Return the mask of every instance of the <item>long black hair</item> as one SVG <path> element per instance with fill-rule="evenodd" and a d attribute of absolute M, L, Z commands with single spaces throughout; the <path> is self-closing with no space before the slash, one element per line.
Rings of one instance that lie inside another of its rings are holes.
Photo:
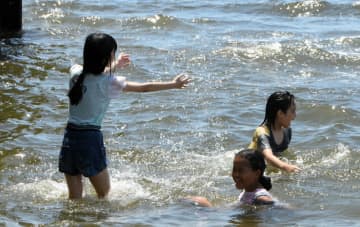
<path fill-rule="evenodd" d="M 278 110 L 281 110 L 284 114 L 289 109 L 292 103 L 294 103 L 295 98 L 294 95 L 287 91 L 277 91 L 270 95 L 267 101 L 265 112 L 265 116 L 263 121 L 260 125 L 266 124 L 270 126 L 274 125 L 276 117 Z"/>
<path fill-rule="evenodd" d="M 77 79 L 75 83 L 68 93 L 70 100 L 70 105 L 77 105 L 81 101 L 83 93 L 83 84 L 86 74 L 90 73 L 96 75 L 100 74 L 104 72 L 105 68 L 112 60 L 112 53 L 116 51 L 117 47 L 117 43 L 113 37 L 107 34 L 101 33 L 93 33 L 88 35 L 85 42 L 83 53 L 83 70 Z"/>
<path fill-rule="evenodd" d="M 259 170 L 261 171 L 261 175 L 259 179 L 259 183 L 267 190 L 269 190 L 272 188 L 271 179 L 272 178 L 264 176 L 264 171 L 266 167 L 265 161 L 263 155 L 256 151 L 252 149 L 245 149 L 235 154 L 235 157 L 240 157 L 246 159 L 250 164 L 252 170 L 257 171 L 255 170 Z"/>

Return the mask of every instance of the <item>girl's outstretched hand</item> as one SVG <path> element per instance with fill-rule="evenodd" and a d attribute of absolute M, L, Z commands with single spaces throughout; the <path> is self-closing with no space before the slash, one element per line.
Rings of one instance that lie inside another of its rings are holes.
<path fill-rule="evenodd" d="M 284 166 L 284 170 L 290 173 L 292 172 L 296 173 L 301 171 L 301 167 L 300 169 L 298 166 L 290 164 L 286 164 L 288 165 Z"/>
<path fill-rule="evenodd" d="M 182 74 L 184 73 L 178 75 L 173 79 L 174 85 L 175 83 L 175 88 L 181 89 L 187 87 L 187 84 L 191 82 L 191 81 L 190 77 L 186 74 Z"/>
<path fill-rule="evenodd" d="M 115 63 L 115 67 L 118 68 L 122 68 L 130 64 L 130 57 L 129 55 L 124 53 L 120 53 L 120 56 L 119 54 L 118 58 Z"/>

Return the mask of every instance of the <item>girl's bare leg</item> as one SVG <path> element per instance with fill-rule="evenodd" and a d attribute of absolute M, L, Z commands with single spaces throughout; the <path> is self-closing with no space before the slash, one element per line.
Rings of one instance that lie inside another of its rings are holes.
<path fill-rule="evenodd" d="M 105 168 L 105 169 L 95 176 L 89 178 L 92 184 L 96 191 L 98 198 L 103 198 L 107 196 L 110 190 L 110 179 L 109 174 L 107 168 Z"/>
<path fill-rule="evenodd" d="M 69 199 L 78 199 L 82 198 L 83 185 L 82 180 L 82 176 L 80 175 L 73 176 L 68 174 L 65 174 L 65 177 L 68 188 L 69 194 Z"/>

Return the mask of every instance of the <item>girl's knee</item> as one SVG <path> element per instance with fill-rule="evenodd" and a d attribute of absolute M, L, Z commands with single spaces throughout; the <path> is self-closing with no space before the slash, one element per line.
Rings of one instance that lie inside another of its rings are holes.
<path fill-rule="evenodd" d="M 89 178 L 96 191 L 98 198 L 103 198 L 107 196 L 110 190 L 110 182 L 109 175 L 107 169 L 105 169 L 97 175 Z"/>
<path fill-rule="evenodd" d="M 100 189 L 98 189 L 96 190 L 98 198 L 101 199 L 106 198 L 110 191 L 110 185 L 106 185 L 108 186 L 105 186 Z"/>

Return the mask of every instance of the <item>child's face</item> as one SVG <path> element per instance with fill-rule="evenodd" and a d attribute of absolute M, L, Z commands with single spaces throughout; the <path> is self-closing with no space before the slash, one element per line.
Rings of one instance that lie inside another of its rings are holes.
<path fill-rule="evenodd" d="M 252 169 L 248 160 L 240 156 L 235 156 L 234 160 L 233 165 L 232 177 L 235 183 L 236 188 L 239 189 L 245 189 L 245 191 L 251 191 L 255 190 L 259 183 L 258 182 L 261 172 L 260 170 L 254 170 Z"/>
<path fill-rule="evenodd" d="M 280 110 L 279 109 L 278 116 L 278 120 L 280 123 L 282 127 L 286 128 L 290 127 L 291 123 L 291 121 L 295 119 L 296 115 L 296 105 L 294 100 L 288 109 L 287 109 L 286 113 L 284 113 Z"/>

